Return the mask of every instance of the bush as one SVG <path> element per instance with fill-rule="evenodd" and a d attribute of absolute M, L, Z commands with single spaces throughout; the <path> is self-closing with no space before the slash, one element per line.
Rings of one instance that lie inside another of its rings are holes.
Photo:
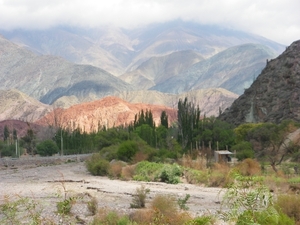
<path fill-rule="evenodd" d="M 132 202 L 130 205 L 131 208 L 143 208 L 145 207 L 145 203 L 147 195 L 148 193 L 149 195 L 150 189 L 146 189 L 144 185 L 140 186 L 142 187 L 136 189 L 136 192 L 133 197 Z"/>
<path fill-rule="evenodd" d="M 285 194 L 283 195 L 279 195 L 275 204 L 276 208 L 281 211 L 285 214 L 291 218 L 295 219 L 298 223 L 300 220 L 300 207 L 299 203 L 300 201 L 300 197 L 299 195 L 291 194 Z"/>
<path fill-rule="evenodd" d="M 188 222 L 186 225 L 212 225 L 213 223 L 213 218 L 210 216 L 200 216 L 202 217 L 198 217 Z"/>
<path fill-rule="evenodd" d="M 159 181 L 160 172 L 164 165 L 160 163 L 149 162 L 147 161 L 142 161 L 137 164 L 135 168 L 135 174 L 133 178 L 134 180 L 143 181 Z"/>
<path fill-rule="evenodd" d="M 129 140 L 121 143 L 118 149 L 117 154 L 118 159 L 122 160 L 127 162 L 132 160 L 132 157 L 139 151 L 137 143 L 135 141 L 131 141 Z"/>
<path fill-rule="evenodd" d="M 158 181 L 175 184 L 180 182 L 180 177 L 182 174 L 182 169 L 179 165 L 175 164 L 169 165 L 171 164 L 153 163 L 155 162 L 142 161 L 136 165 L 135 171 L 134 180 L 143 181 Z"/>
<path fill-rule="evenodd" d="M 195 169 L 186 169 L 184 173 L 185 178 L 188 183 L 193 184 L 202 184 L 206 185 L 208 184 L 209 174 L 208 176 L 208 171 L 203 171 Z"/>
<path fill-rule="evenodd" d="M 236 168 L 238 169 L 239 173 L 245 176 L 249 176 L 258 175 L 261 173 L 261 167 L 259 163 L 255 160 L 253 159 L 247 158 L 237 165 Z"/>
<path fill-rule="evenodd" d="M 99 176 L 104 176 L 108 175 L 109 170 L 110 166 L 109 162 L 101 157 L 99 153 L 95 153 L 97 154 L 93 154 L 90 158 L 86 160 L 86 165 L 87 169 L 92 175 Z"/>
<path fill-rule="evenodd" d="M 113 211 L 108 211 L 105 209 L 101 209 L 103 210 L 99 210 L 97 214 L 94 218 L 91 224 L 92 225 L 127 225 L 131 224 L 131 223 L 128 217 L 126 216 L 119 215 L 117 212 Z"/>
<path fill-rule="evenodd" d="M 36 146 L 37 149 L 37 153 L 42 156 L 53 156 L 51 155 L 55 154 L 59 152 L 59 149 L 57 145 L 54 141 L 50 140 L 46 140 L 40 143 Z"/>
<path fill-rule="evenodd" d="M 164 165 L 161 172 L 159 178 L 160 176 L 160 181 L 167 183 L 174 184 L 176 184 L 180 182 L 180 177 L 182 174 L 182 170 L 180 166 L 176 164 L 168 165 Z"/>

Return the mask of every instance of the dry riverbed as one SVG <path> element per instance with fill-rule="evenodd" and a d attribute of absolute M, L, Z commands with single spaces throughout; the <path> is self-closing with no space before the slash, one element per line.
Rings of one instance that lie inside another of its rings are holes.
<path fill-rule="evenodd" d="M 17 167 L 2 167 L 0 171 L 0 200 L 2 204 L 5 196 L 10 196 L 18 198 L 19 196 L 32 198 L 36 201 L 41 203 L 42 213 L 45 217 L 51 217 L 59 219 L 56 212 L 56 202 L 61 201 L 65 196 L 81 196 L 81 204 L 76 204 L 73 209 L 73 214 L 77 214 L 81 218 L 88 221 L 89 215 L 87 208 L 82 199 L 93 197 L 97 199 L 99 208 L 104 208 L 128 214 L 135 209 L 130 209 L 130 204 L 132 200 L 132 196 L 139 187 L 143 184 L 145 187 L 150 189 L 146 204 L 150 202 L 153 197 L 158 194 L 167 195 L 173 195 L 176 199 L 180 198 L 184 198 L 187 193 L 191 196 L 186 205 L 189 207 L 189 212 L 195 216 L 210 213 L 215 213 L 221 208 L 220 199 L 221 188 L 209 188 L 183 183 L 174 185 L 162 183 L 144 182 L 113 180 L 106 177 L 99 177 L 90 175 L 85 167 L 84 162 L 72 162 L 70 163 L 63 163 L 56 165 L 40 166 L 36 166 L 25 165 Z"/>

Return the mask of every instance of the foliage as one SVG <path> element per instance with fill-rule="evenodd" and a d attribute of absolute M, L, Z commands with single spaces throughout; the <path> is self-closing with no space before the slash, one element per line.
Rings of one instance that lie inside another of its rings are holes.
<path fill-rule="evenodd" d="M 249 141 L 252 145 L 256 157 L 261 159 L 262 158 L 268 159 L 273 170 L 277 172 L 276 166 L 280 165 L 286 157 L 292 155 L 298 148 L 295 147 L 287 137 L 288 134 L 296 130 L 298 125 L 297 125 L 292 121 L 282 121 L 281 124 L 265 123 L 260 123 L 243 132 L 247 134 L 239 135 L 245 138 L 245 141 Z"/>
<path fill-rule="evenodd" d="M 239 174 L 235 174 L 235 181 L 228 189 L 224 195 L 222 205 L 231 210 L 222 214 L 225 220 L 232 221 L 236 222 L 236 224 L 260 224 L 257 222 L 261 220 L 261 215 L 264 215 L 265 219 L 273 218 L 275 223 L 271 224 L 277 224 L 278 222 L 279 214 L 273 205 L 273 199 L 271 194 L 267 187 L 264 186 L 262 182 L 263 180 L 259 177 L 250 176 L 246 177 Z"/>
<path fill-rule="evenodd" d="M 178 205 L 181 210 L 188 210 L 189 208 L 186 204 L 190 197 L 190 194 L 186 194 L 184 198 L 178 198 L 177 201 Z"/>
<path fill-rule="evenodd" d="M 4 196 L 3 202 L 0 206 L 0 223 L 3 224 L 24 224 L 24 222 L 27 224 L 41 224 L 41 210 L 38 209 L 38 203 L 28 198 L 17 196 L 18 197 Z"/>
<path fill-rule="evenodd" d="M 32 128 L 31 129 L 29 122 L 28 124 L 28 128 L 26 134 L 22 139 L 24 142 L 25 147 L 30 154 L 33 155 L 35 154 L 35 143 L 36 135 Z"/>
<path fill-rule="evenodd" d="M 201 170 L 193 169 L 189 168 L 184 170 L 184 177 L 185 177 L 187 182 L 193 184 L 201 184 L 208 185 L 209 175 L 207 170 Z"/>
<path fill-rule="evenodd" d="M 134 180 L 145 181 L 160 181 L 162 182 L 175 184 L 180 182 L 180 177 L 182 174 L 182 169 L 179 165 L 175 164 L 170 165 L 170 164 L 155 163 L 155 162 L 142 161 L 136 165 L 135 171 Z"/>
<path fill-rule="evenodd" d="M 180 99 L 179 98 L 178 107 L 178 114 L 177 112 L 178 120 L 178 140 L 181 144 L 184 149 L 189 147 L 192 143 L 193 139 L 193 131 L 199 127 L 200 115 L 200 111 L 199 106 L 196 107 L 192 102 L 188 102 L 187 96 L 184 100 Z"/>
<path fill-rule="evenodd" d="M 137 152 L 139 150 L 138 147 L 137 143 L 135 141 L 131 141 L 129 140 L 121 143 L 118 149 L 117 154 L 118 159 L 129 162 L 132 158 Z"/>
<path fill-rule="evenodd" d="M 37 153 L 41 155 L 42 156 L 52 156 L 54 154 L 58 153 L 59 149 L 55 142 L 51 140 L 46 140 L 41 142 L 36 146 L 37 150 Z"/>
<path fill-rule="evenodd" d="M 131 208 L 144 208 L 145 206 L 146 198 L 149 193 L 150 193 L 150 189 L 144 187 L 146 186 L 142 185 L 141 186 L 141 187 L 136 189 L 136 193 L 133 196 L 132 203 L 130 205 Z"/>
<path fill-rule="evenodd" d="M 164 164 L 164 165 L 161 171 L 160 170 L 160 175 L 159 177 L 161 182 L 169 183 L 172 184 L 176 184 L 180 182 L 180 177 L 182 174 L 182 169 L 179 165 L 175 164 L 169 165 L 171 164 Z"/>
<path fill-rule="evenodd" d="M 232 146 L 232 149 L 236 151 L 236 156 L 239 161 L 241 161 L 247 158 L 254 158 L 254 152 L 251 143 L 247 141 L 241 141 L 236 144 L 237 145 Z"/>
<path fill-rule="evenodd" d="M 7 125 L 4 126 L 3 136 L 3 140 L 6 141 L 7 141 L 10 135 L 10 133 L 9 129 Z"/>
<path fill-rule="evenodd" d="M 109 163 L 107 160 L 103 159 L 99 153 L 95 153 L 88 159 L 87 159 L 85 163 L 86 163 L 87 170 L 93 175 L 100 176 L 104 176 L 108 175 L 109 171 L 110 164 Z"/>
<path fill-rule="evenodd" d="M 97 199 L 94 197 L 93 196 L 87 204 L 87 207 L 89 211 L 92 215 L 95 215 L 97 213 L 98 205 Z"/>
<path fill-rule="evenodd" d="M 168 116 L 166 112 L 167 111 L 162 111 L 160 118 L 161 126 L 165 127 L 167 130 L 169 126 L 168 123 Z"/>
<path fill-rule="evenodd" d="M 76 198 L 74 197 L 68 197 L 61 201 L 57 202 L 57 212 L 62 215 L 66 215 L 70 213 L 72 208 L 72 205 L 76 202 Z"/>
<path fill-rule="evenodd" d="M 213 218 L 210 216 L 200 216 L 202 217 L 198 217 L 192 220 L 185 224 L 188 225 L 212 225 L 213 223 Z"/>
<path fill-rule="evenodd" d="M 8 145 L 1 143 L 1 157 L 10 157 L 15 156 L 16 149 L 15 145 Z"/>
<path fill-rule="evenodd" d="M 97 214 L 94 218 L 91 224 L 92 225 L 128 225 L 132 224 L 127 216 L 123 216 L 114 211 L 108 211 L 104 209 L 100 210 L 99 210 Z"/>
<path fill-rule="evenodd" d="M 133 178 L 134 180 L 145 181 L 159 181 L 160 172 L 164 166 L 162 163 L 157 163 L 145 161 L 142 161 L 137 164 L 135 168 L 135 174 Z"/>

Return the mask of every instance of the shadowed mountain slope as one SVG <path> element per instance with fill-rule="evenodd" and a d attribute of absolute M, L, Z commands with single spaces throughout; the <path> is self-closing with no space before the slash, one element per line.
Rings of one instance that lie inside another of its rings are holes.
<path fill-rule="evenodd" d="M 77 65 L 69 62 L 61 58 L 53 56 L 39 56 L 7 40 L 0 36 L 0 65 L 0 75 L 1 89 L 17 89 L 36 99 L 37 99 L 46 104 L 50 104 L 60 97 L 74 95 L 79 99 L 84 100 L 92 100 L 112 94 L 116 92 L 132 90 L 130 85 L 118 78 L 99 68 L 88 65 Z"/>
<path fill-rule="evenodd" d="M 157 57 L 153 57 L 148 60 L 144 62 L 136 69 L 130 72 L 128 72 L 118 77 L 123 80 L 135 86 L 139 90 L 145 90 L 150 88 L 158 83 L 162 82 L 184 71 L 194 64 L 204 59 L 199 53 L 189 50 L 185 51 L 175 52 L 165 56 Z"/>
<path fill-rule="evenodd" d="M 189 69 L 182 73 L 172 77 L 162 82 L 151 88 L 153 90 L 170 93 L 180 93 L 198 89 L 220 87 L 240 95 L 244 92 L 244 89 L 249 87 L 255 78 L 261 71 L 264 67 L 267 59 L 274 58 L 275 56 L 274 52 L 270 49 L 264 46 L 255 44 L 246 44 L 244 45 L 232 47 L 217 54 L 209 59 L 200 61 L 189 68 Z"/>
<path fill-rule="evenodd" d="M 221 119 L 236 125 L 247 122 L 269 122 L 280 123 L 282 120 L 289 119 L 300 121 L 300 40 L 293 42 L 278 58 L 269 61 L 261 73 L 249 88 L 236 100 L 234 102 L 231 107 L 226 110 L 220 117 Z"/>

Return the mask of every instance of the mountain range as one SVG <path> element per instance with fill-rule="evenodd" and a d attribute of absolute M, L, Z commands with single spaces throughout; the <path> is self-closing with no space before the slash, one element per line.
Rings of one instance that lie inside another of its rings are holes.
<path fill-rule="evenodd" d="M 268 61 L 274 58 L 284 50 L 284 46 L 256 35 L 215 26 L 209 26 L 177 20 L 172 22 L 161 24 L 154 24 L 132 30 L 128 30 L 111 27 L 88 29 L 69 27 L 56 27 L 46 30 L 25 30 L 1 31 L 0 42 L 0 83 L 3 96 L 24 96 L 35 99 L 33 106 L 34 115 L 29 115 L 28 106 L 24 106 L 20 103 L 14 105 L 10 103 L 18 100 L 4 101 L 1 107 L 11 108 L 2 110 L 3 119 L 14 119 L 18 117 L 24 121 L 35 120 L 44 116 L 45 112 L 61 107 L 67 110 L 73 106 L 82 107 L 85 102 L 94 102 L 108 96 L 116 96 L 130 103 L 139 103 L 161 105 L 165 107 L 176 108 L 179 98 L 187 97 L 200 106 L 202 113 L 208 115 L 217 115 L 226 108 L 249 87 L 263 69 Z M 24 112 L 18 114 L 8 113 L 24 108 Z M 17 105 L 21 106 L 14 109 Z"/>

